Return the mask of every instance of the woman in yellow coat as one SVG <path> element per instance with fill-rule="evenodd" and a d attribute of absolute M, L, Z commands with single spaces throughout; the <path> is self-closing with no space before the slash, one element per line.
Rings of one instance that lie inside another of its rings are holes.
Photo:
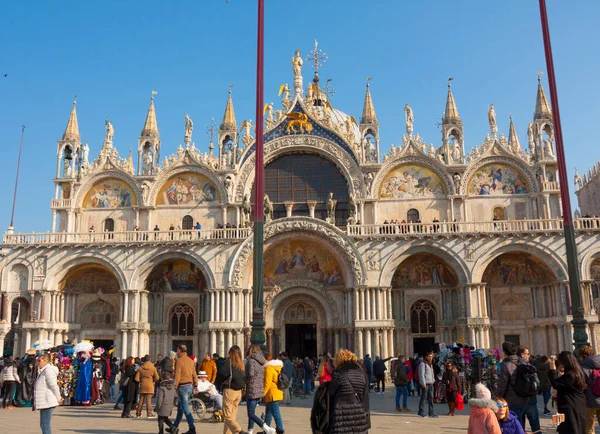
<path fill-rule="evenodd" d="M 275 419 L 276 427 L 276 434 L 284 434 L 283 422 L 279 407 L 279 402 L 283 400 L 284 392 L 278 388 L 277 383 L 278 378 L 283 366 L 283 361 L 279 360 L 271 360 L 271 356 L 267 356 L 267 362 L 265 365 L 265 378 L 264 397 L 263 399 L 266 404 L 266 411 L 264 421 L 265 425 L 269 427 L 273 418 Z"/>

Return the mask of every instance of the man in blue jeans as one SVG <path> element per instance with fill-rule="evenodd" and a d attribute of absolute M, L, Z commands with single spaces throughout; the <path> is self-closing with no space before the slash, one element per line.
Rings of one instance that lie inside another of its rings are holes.
<path fill-rule="evenodd" d="M 177 361 L 175 367 L 175 386 L 177 391 L 178 405 L 177 415 L 173 425 L 173 431 L 167 428 L 167 431 L 172 432 L 177 429 L 184 415 L 184 413 L 190 430 L 183 434 L 196 434 L 194 422 L 194 418 L 190 410 L 189 401 L 193 396 L 193 390 L 197 387 L 198 381 L 194 361 L 187 356 L 187 346 L 182 344 L 177 347 Z"/>
<path fill-rule="evenodd" d="M 423 418 L 431 417 L 432 418 L 438 418 L 434 411 L 433 401 L 435 378 L 432 364 L 433 360 L 433 352 L 428 352 L 425 357 L 425 360 L 420 364 L 418 369 L 419 375 L 419 386 L 421 389 L 421 393 L 419 405 L 419 410 L 418 414 Z M 428 401 L 428 415 L 425 414 L 425 401 Z"/>
<path fill-rule="evenodd" d="M 394 373 L 394 383 L 396 387 L 396 396 L 395 400 L 396 406 L 396 411 L 403 411 L 410 412 L 411 410 L 407 407 L 408 389 L 408 385 L 409 383 L 407 378 L 408 368 L 405 364 L 405 356 L 399 356 L 395 366 Z M 401 408 L 400 404 L 400 396 L 404 397 L 403 398 L 403 404 Z"/>

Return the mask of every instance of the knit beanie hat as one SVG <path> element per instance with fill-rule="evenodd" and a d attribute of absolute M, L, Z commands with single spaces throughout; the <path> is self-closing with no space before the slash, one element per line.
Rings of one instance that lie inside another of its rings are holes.
<path fill-rule="evenodd" d="M 476 393 L 477 399 L 491 399 L 491 393 L 489 389 L 482 383 L 478 383 L 476 386 Z"/>

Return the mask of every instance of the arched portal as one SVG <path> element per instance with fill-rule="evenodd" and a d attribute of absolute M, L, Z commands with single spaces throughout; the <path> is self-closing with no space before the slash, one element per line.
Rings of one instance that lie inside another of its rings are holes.
<path fill-rule="evenodd" d="M 417 253 L 407 257 L 397 266 L 391 281 L 393 296 L 392 312 L 394 320 L 411 326 L 397 327 L 394 333 L 398 348 L 402 349 L 407 354 L 422 354 L 433 349 L 433 342 L 452 342 L 458 338 L 458 331 L 455 326 L 456 320 L 460 315 L 459 292 L 459 280 L 455 270 L 441 257 L 431 253 Z M 439 321 L 448 321 L 453 326 L 438 327 Z"/>
<path fill-rule="evenodd" d="M 566 314 L 563 309 L 566 293 L 549 266 L 537 256 L 524 252 L 511 252 L 498 255 L 488 264 L 483 273 L 482 280 L 485 284 L 485 307 L 489 315 L 492 328 L 490 335 L 491 346 L 499 346 L 505 341 L 528 343 L 532 346 L 532 354 L 550 354 L 558 351 L 564 344 L 559 343 L 559 332 L 561 342 L 564 337 L 563 331 L 557 332 L 552 318 Z"/>
<path fill-rule="evenodd" d="M 189 304 L 183 303 L 179 303 L 172 308 L 170 315 L 169 328 L 171 339 L 171 347 L 173 351 L 176 351 L 178 346 L 182 344 L 186 345 L 189 354 L 195 354 L 194 351 L 194 309 Z"/>
<path fill-rule="evenodd" d="M 29 348 L 25 348 L 26 344 L 24 339 L 22 327 L 23 323 L 30 320 L 30 306 L 28 301 L 23 297 L 18 297 L 13 300 L 11 304 L 9 313 L 10 317 L 9 322 L 10 326 L 10 330 L 4 338 L 4 355 L 8 355 L 21 356 Z"/>

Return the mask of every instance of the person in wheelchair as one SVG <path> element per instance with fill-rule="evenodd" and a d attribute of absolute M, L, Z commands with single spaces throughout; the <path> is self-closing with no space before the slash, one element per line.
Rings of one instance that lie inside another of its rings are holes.
<path fill-rule="evenodd" d="M 223 401 L 223 396 L 219 394 L 216 388 L 208 379 L 207 373 L 204 371 L 199 371 L 198 376 L 199 381 L 196 389 L 197 397 L 205 402 L 214 402 L 216 406 L 215 412 L 221 413 L 222 409 Z"/>

